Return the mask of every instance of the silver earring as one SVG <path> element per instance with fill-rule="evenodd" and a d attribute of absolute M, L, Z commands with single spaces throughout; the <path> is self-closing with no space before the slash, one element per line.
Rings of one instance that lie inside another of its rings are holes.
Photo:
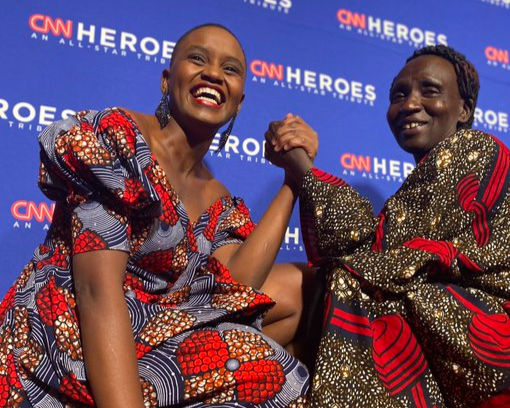
<path fill-rule="evenodd" d="M 163 93 L 162 97 L 155 111 L 155 115 L 158 120 L 161 129 L 167 126 L 171 118 L 170 109 L 170 99 L 168 93 Z"/>

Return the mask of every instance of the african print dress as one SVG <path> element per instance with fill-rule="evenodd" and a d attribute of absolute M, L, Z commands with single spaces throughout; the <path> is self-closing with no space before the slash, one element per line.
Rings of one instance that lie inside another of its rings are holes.
<path fill-rule="evenodd" d="M 210 254 L 225 244 L 241 243 L 254 227 L 247 208 L 241 199 L 228 196 L 218 200 L 193 223 L 132 119 L 122 110 L 114 108 L 99 112 L 83 112 L 47 128 L 40 136 L 41 158 L 40 186 L 47 196 L 57 201 L 52 225 L 44 244 L 40 246 L 2 302 L 0 310 L 0 407 L 92 407 L 94 403 L 87 385 L 73 285 L 71 262 L 73 254 L 104 249 L 127 251 L 130 255 L 124 281 L 125 296 L 131 318 L 139 365 L 140 379 L 146 407 L 188 406 L 247 407 L 300 407 L 308 387 L 308 373 L 303 365 L 260 331 L 261 318 L 273 303 L 266 295 L 233 280 L 228 270 Z"/>
<path fill-rule="evenodd" d="M 308 255 L 312 263 L 320 266 L 326 282 L 326 297 L 324 329 L 317 358 L 310 399 L 310 407 L 389 408 L 441 408 L 510 407 L 510 355 L 510 152 L 500 141 L 480 131 L 461 130 L 439 144 L 416 167 L 395 195 L 389 199 L 378 217 L 373 217 L 371 205 L 342 180 L 314 168 L 306 174 L 300 199 L 302 223 Z"/>

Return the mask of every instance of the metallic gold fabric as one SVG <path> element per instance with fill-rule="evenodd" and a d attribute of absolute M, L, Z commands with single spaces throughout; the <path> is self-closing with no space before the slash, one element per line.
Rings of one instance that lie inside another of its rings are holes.
<path fill-rule="evenodd" d="M 498 140 L 480 131 L 461 130 L 439 144 L 417 166 L 393 197 L 389 198 L 379 216 L 374 218 L 370 204 L 342 180 L 314 168 L 305 177 L 300 199 L 302 225 L 309 259 L 327 276 L 325 325 L 317 360 L 310 401 L 310 407 L 388 408 L 399 407 L 432 407 L 466 408 L 477 407 L 497 394 L 497 406 L 510 406 L 510 398 L 505 392 L 510 386 L 510 241 L 510 151 Z M 496 406 L 496 398 L 482 407 Z"/>

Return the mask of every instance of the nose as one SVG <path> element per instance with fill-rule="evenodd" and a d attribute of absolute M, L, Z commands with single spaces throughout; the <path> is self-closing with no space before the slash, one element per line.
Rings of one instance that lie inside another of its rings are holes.
<path fill-rule="evenodd" d="M 223 83 L 224 79 L 223 75 L 223 71 L 220 66 L 219 66 L 215 64 L 207 64 L 202 71 L 201 75 L 202 79 L 203 79 L 212 83 L 221 84 Z"/>
<path fill-rule="evenodd" d="M 410 92 L 405 98 L 400 106 L 400 111 L 405 112 L 416 112 L 421 110 L 422 108 L 421 99 L 417 92 Z"/>

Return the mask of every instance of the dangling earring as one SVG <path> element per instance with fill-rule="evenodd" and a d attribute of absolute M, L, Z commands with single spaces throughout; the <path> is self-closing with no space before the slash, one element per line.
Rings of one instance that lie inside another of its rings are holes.
<path fill-rule="evenodd" d="M 220 154 L 220 152 L 226 144 L 229 137 L 233 129 L 234 124 L 237 114 L 234 114 L 227 128 L 222 133 L 221 131 L 220 137 L 219 144 L 215 152 Z"/>
<path fill-rule="evenodd" d="M 167 126 L 171 118 L 170 109 L 170 100 L 169 95 L 165 92 L 163 94 L 159 104 L 158 105 L 155 112 L 155 115 L 158 120 L 161 129 Z"/>

